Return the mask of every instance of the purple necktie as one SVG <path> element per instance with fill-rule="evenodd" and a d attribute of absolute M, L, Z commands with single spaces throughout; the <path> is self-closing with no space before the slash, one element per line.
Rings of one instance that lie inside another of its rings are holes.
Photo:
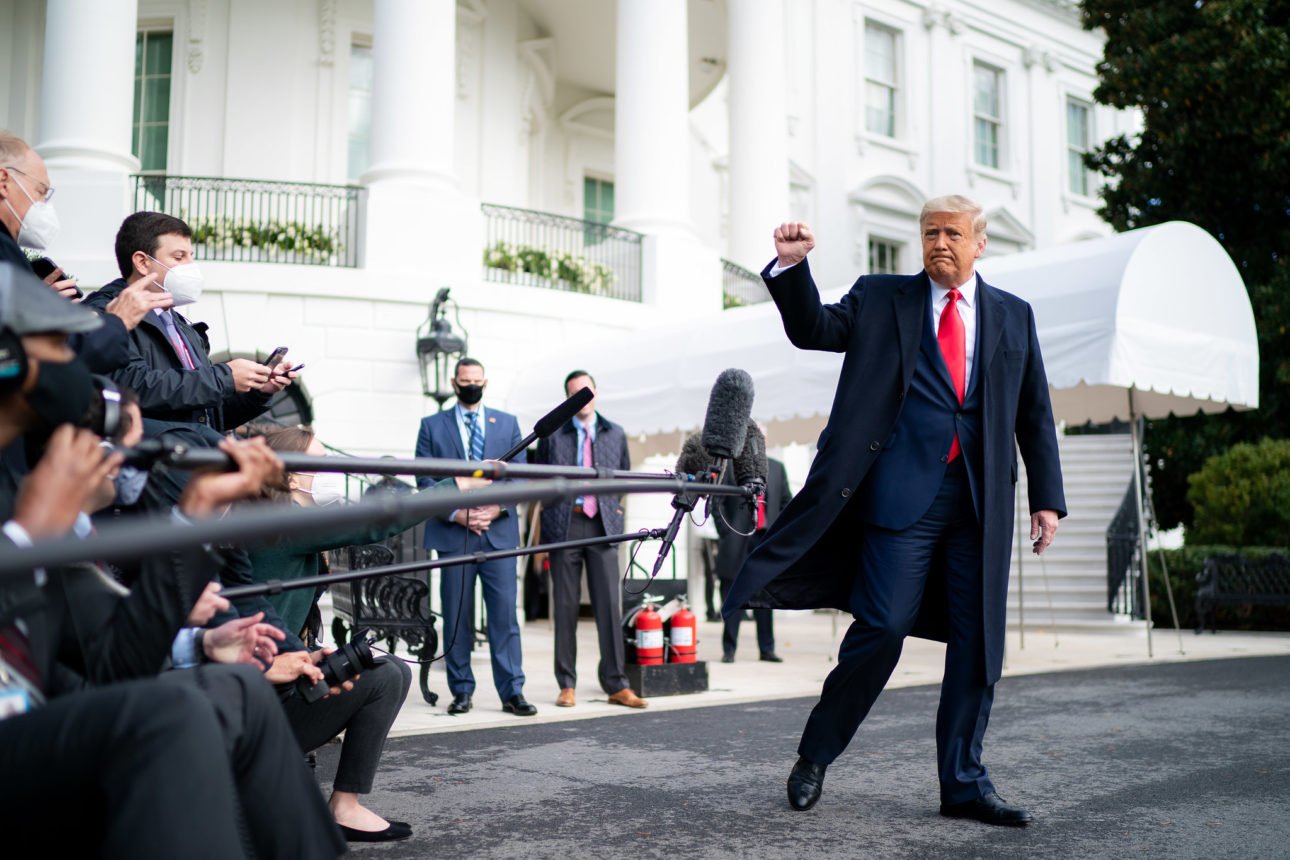
<path fill-rule="evenodd" d="M 593 467 L 593 443 L 589 425 L 585 428 L 582 455 L 582 466 L 587 467 Z M 583 512 L 589 518 L 594 518 L 598 512 L 598 504 L 595 496 L 588 495 L 583 498 Z"/>

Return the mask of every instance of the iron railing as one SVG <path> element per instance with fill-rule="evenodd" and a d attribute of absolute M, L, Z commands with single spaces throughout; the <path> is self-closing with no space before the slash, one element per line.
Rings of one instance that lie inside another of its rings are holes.
<path fill-rule="evenodd" d="M 554 289 L 631 301 L 642 301 L 642 234 L 600 223 L 530 210 L 484 203 L 481 207 L 485 222 L 484 280 Z"/>
<path fill-rule="evenodd" d="M 364 188 L 359 186 L 161 175 L 135 175 L 134 180 L 134 211 L 159 211 L 184 219 L 193 231 L 194 256 L 199 260 L 278 263 L 353 268 L 358 266 Z"/>
<path fill-rule="evenodd" d="M 722 271 L 723 306 L 727 309 L 770 301 L 770 295 L 759 275 L 729 260 L 721 259 Z"/>
<path fill-rule="evenodd" d="M 1123 499 L 1106 531 L 1107 557 L 1107 607 L 1109 612 L 1126 615 L 1139 620 L 1146 619 L 1141 599 L 1142 594 L 1139 528 L 1139 515 L 1132 478 Z"/>

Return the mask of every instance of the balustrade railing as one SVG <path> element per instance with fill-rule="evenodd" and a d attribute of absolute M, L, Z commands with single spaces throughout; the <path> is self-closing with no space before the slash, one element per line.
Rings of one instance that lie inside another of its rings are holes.
<path fill-rule="evenodd" d="M 771 298 L 760 275 L 723 258 L 721 261 L 722 271 L 723 306 L 727 309 L 765 302 Z"/>
<path fill-rule="evenodd" d="M 637 302 L 641 301 L 641 250 L 642 234 L 600 223 L 536 211 L 485 203 L 480 206 L 485 222 L 485 242 L 482 261 L 485 280 L 561 290 Z"/>
<path fill-rule="evenodd" d="M 185 220 L 193 231 L 194 257 L 199 260 L 278 263 L 352 268 L 358 266 L 364 189 L 360 186 L 162 175 L 135 175 L 134 180 L 134 211 L 160 211 Z"/>
<path fill-rule="evenodd" d="M 1141 566 L 1138 554 L 1140 550 L 1139 516 L 1133 484 L 1131 480 L 1122 501 L 1106 531 L 1107 557 L 1107 608 L 1109 612 L 1128 616 L 1140 620 L 1145 618 L 1141 597 L 1142 591 Z"/>

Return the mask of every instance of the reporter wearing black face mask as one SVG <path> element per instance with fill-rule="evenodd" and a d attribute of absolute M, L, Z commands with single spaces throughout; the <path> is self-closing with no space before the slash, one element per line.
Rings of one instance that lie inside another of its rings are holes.
<path fill-rule="evenodd" d="M 21 779 L 0 780 L 0 821 L 7 847 L 17 856 L 51 848 L 86 848 L 103 856 L 243 856 L 239 806 L 257 856 L 336 856 L 345 848 L 298 753 L 272 691 L 257 671 L 245 666 L 204 666 L 200 683 L 192 672 L 158 678 L 173 638 L 215 570 L 201 551 L 150 560 L 134 591 L 124 595 L 91 563 L 35 572 L 34 578 L 0 583 L 0 773 L 23 775 Z M 88 371 L 66 345 L 67 334 L 99 325 L 94 315 L 59 298 L 26 273 L 0 263 L 0 447 L 8 448 L 23 435 L 47 452 L 30 474 L 0 468 L 0 549 L 64 535 L 101 494 L 117 458 L 105 454 L 94 432 L 70 426 L 84 419 L 94 389 Z M 69 828 L 67 809 L 75 809 L 78 826 Z"/>

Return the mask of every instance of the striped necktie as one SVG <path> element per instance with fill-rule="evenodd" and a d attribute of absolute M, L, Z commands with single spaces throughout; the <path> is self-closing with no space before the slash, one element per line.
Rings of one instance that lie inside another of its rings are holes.
<path fill-rule="evenodd" d="M 472 460 L 482 460 L 484 456 L 484 433 L 479 418 L 478 411 L 465 411 L 469 433 L 469 445 L 468 458 Z"/>

